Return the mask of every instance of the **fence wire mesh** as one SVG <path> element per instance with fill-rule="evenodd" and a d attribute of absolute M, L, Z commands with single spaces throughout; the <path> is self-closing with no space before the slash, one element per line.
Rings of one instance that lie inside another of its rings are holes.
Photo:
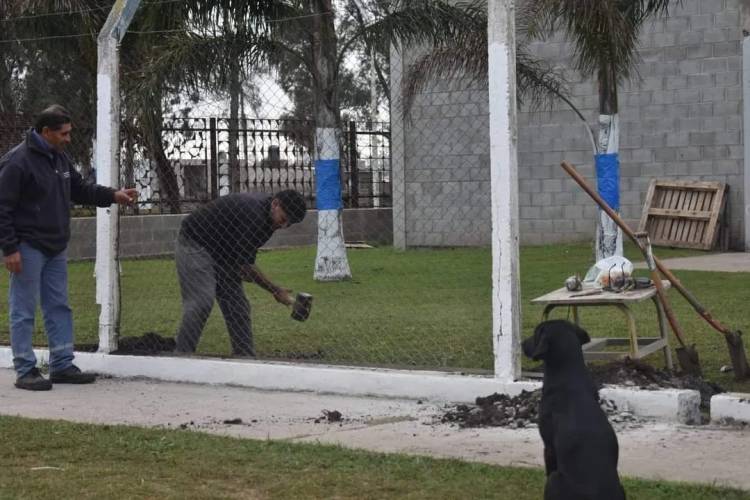
<path fill-rule="evenodd" d="M 394 29 L 376 37 L 365 29 L 396 19 L 410 4 L 377 0 L 320 2 L 265 2 L 237 7 L 218 2 L 142 1 L 119 51 L 121 107 L 120 185 L 139 189 L 138 203 L 121 211 L 119 243 L 121 302 L 119 353 L 235 356 L 365 365 L 459 369 L 492 369 L 488 171 L 486 91 L 462 81 L 429 85 L 415 98 L 411 117 L 403 116 L 402 85 L 414 59 L 412 49 L 398 44 Z M 21 139 L 35 112 L 56 101 L 74 112 L 74 140 L 69 150 L 79 171 L 93 182 L 97 173 L 92 161 L 96 95 L 96 38 L 113 2 L 81 1 L 75 12 L 55 13 L 38 6 L 1 11 L 0 55 L 7 71 L 0 75 L 0 145 L 3 153 Z M 97 315 L 94 300 L 92 224 L 75 219 L 70 247 L 70 292 L 79 349 L 97 348 Z M 313 296 L 307 321 L 290 318 L 298 291 Z M 38 325 L 34 345 L 45 345 L 43 329 Z M 9 339 L 5 319 L 1 337 Z"/>

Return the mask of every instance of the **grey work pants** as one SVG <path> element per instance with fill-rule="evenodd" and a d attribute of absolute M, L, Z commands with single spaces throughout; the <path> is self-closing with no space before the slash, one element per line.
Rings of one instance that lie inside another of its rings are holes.
<path fill-rule="evenodd" d="M 181 323 L 176 338 L 176 351 L 187 353 L 195 352 L 204 327 L 213 307 L 214 299 L 218 302 L 223 315 L 230 338 L 233 355 L 255 356 L 252 333 L 250 306 L 245 294 L 239 274 L 235 271 L 223 269 L 216 265 L 208 251 L 190 239 L 180 236 L 177 242 L 175 256 L 182 300 L 183 311 Z"/>

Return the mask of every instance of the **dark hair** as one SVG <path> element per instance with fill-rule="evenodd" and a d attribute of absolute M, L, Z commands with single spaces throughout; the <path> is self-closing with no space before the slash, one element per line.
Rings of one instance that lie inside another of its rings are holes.
<path fill-rule="evenodd" d="M 71 123 L 72 119 L 70 113 L 62 105 L 53 104 L 45 109 L 35 117 L 34 128 L 40 134 L 45 126 L 52 130 L 59 130 L 64 124 Z"/>
<path fill-rule="evenodd" d="M 300 223 L 304 219 L 306 211 L 306 203 L 304 197 L 298 192 L 294 190 L 286 190 L 278 192 L 274 195 L 274 199 L 279 200 L 280 204 L 287 216 L 290 224 Z"/>

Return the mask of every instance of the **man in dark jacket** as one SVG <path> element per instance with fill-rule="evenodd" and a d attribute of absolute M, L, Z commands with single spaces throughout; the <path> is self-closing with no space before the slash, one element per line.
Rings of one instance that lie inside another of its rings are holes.
<path fill-rule="evenodd" d="M 176 353 L 194 353 L 216 299 L 223 314 L 231 343 L 233 356 L 255 357 L 252 333 L 250 307 L 242 285 L 243 280 L 253 282 L 272 294 L 278 303 L 289 305 L 293 303 L 290 291 L 275 284 L 255 265 L 257 251 L 269 240 L 274 231 L 302 221 L 306 211 L 305 199 L 294 190 L 286 190 L 273 195 L 254 193 L 239 193 L 223 196 L 203 206 L 184 219 L 178 239 L 175 255 L 183 306 L 183 316 L 176 338 Z"/>
<path fill-rule="evenodd" d="M 11 274 L 9 295 L 10 329 L 14 366 L 17 373 L 16 387 L 29 390 L 50 390 L 53 383 L 90 383 L 96 381 L 93 374 L 83 373 L 74 365 L 72 312 L 68 304 L 67 259 L 66 249 L 70 234 L 70 202 L 107 207 L 114 203 L 130 205 L 137 194 L 135 189 L 117 190 L 84 182 L 64 150 L 71 140 L 71 116 L 62 106 L 54 105 L 41 112 L 23 142 L 0 158 L 0 240 L 5 266 Z M 45 379 L 38 370 L 32 344 L 32 337 L 36 307 L 40 297 L 49 348 L 50 380 Z"/>

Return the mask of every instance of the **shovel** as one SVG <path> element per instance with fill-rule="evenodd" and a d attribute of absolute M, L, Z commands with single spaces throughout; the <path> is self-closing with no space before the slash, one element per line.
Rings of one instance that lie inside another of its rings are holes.
<path fill-rule="evenodd" d="M 693 346 L 686 346 L 682 330 L 672 310 L 663 288 L 659 274 L 656 267 L 655 258 L 649 249 L 645 248 L 632 231 L 619 216 L 586 182 L 570 163 L 563 161 L 562 167 L 589 195 L 639 248 L 644 255 L 649 265 L 653 281 L 657 291 L 657 295 L 670 325 L 680 345 L 676 350 L 678 361 L 683 371 L 689 374 L 700 375 L 701 371 L 697 352 Z"/>
<path fill-rule="evenodd" d="M 644 252 L 644 256 L 662 308 L 673 331 L 680 345 L 675 349 L 679 364 L 685 373 L 698 376 L 702 376 L 702 372 L 698 355 L 694 345 L 687 347 L 683 335 L 683 331 L 677 320 L 667 296 L 664 291 L 662 282 L 655 262 L 650 240 L 647 233 L 643 232 L 633 234 L 637 243 Z"/>
<path fill-rule="evenodd" d="M 735 379 L 739 381 L 750 377 L 750 368 L 745 353 L 742 337 L 742 332 L 738 330 L 734 331 L 731 330 L 712 317 L 711 313 L 704 307 L 690 291 L 686 289 L 676 277 L 654 256 L 655 264 L 659 270 L 683 296 L 691 305 L 698 314 L 712 327 L 723 335 L 727 344 L 734 373 Z"/>

